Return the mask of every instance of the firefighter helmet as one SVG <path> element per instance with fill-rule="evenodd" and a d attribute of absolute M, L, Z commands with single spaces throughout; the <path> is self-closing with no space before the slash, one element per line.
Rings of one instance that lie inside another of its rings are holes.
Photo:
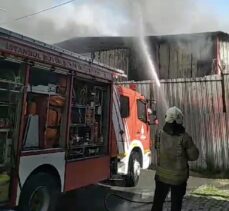
<path fill-rule="evenodd" d="M 174 107 L 170 107 L 166 112 L 165 118 L 165 122 L 169 123 L 173 123 L 174 121 L 178 124 L 183 124 L 183 114 L 181 110 L 175 106 Z"/>

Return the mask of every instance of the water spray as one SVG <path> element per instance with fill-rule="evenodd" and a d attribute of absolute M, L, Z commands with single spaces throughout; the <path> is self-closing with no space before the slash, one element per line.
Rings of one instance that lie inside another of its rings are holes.
<path fill-rule="evenodd" d="M 137 41 L 137 45 L 138 49 L 136 49 L 140 52 L 141 58 L 150 74 L 152 78 L 155 82 L 158 93 L 158 97 L 160 98 L 160 109 L 167 110 L 169 106 L 164 92 L 161 86 L 160 80 L 157 73 L 157 67 L 154 61 L 154 58 L 151 52 L 150 46 L 146 36 L 145 35 L 145 30 L 143 16 L 141 9 L 141 5 L 136 1 L 135 0 L 132 4 L 134 13 L 133 18 L 137 24 L 138 29 L 139 28 L 136 41 Z"/>
<path fill-rule="evenodd" d="M 140 48 L 142 48 L 141 50 L 143 54 L 142 56 L 144 57 L 147 67 L 151 72 L 153 77 L 155 81 L 157 86 L 160 87 L 160 81 L 157 74 L 155 66 L 155 64 L 150 53 L 149 46 L 147 44 L 146 38 L 142 36 L 141 35 L 139 39 Z"/>
<path fill-rule="evenodd" d="M 135 13 L 135 17 L 134 17 L 137 22 L 137 26 L 138 25 L 140 30 L 137 32 L 140 34 L 137 34 L 137 41 L 139 49 L 142 54 L 142 59 L 145 63 L 147 68 L 150 72 L 151 75 L 152 73 L 152 77 L 155 81 L 157 86 L 160 87 L 160 82 L 155 66 L 152 55 L 151 55 L 149 46 L 147 41 L 147 37 L 145 35 L 145 31 L 143 18 L 139 3 L 135 2 L 133 4 L 134 11 L 136 11 Z"/>

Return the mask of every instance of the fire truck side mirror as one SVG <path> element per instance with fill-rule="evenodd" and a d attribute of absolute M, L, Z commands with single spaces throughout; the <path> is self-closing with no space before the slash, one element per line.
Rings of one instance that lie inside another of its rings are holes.
<path fill-rule="evenodd" d="M 148 108 L 147 109 L 148 115 L 152 115 L 153 113 L 152 109 Z"/>
<path fill-rule="evenodd" d="M 152 112 L 152 110 L 148 108 L 149 122 L 148 120 L 149 125 L 158 125 L 159 123 L 157 118 L 157 114 L 156 110 L 153 110 Z"/>
<path fill-rule="evenodd" d="M 156 110 L 152 110 L 151 108 L 147 108 L 148 115 L 154 116 L 158 115 L 157 114 Z"/>
<path fill-rule="evenodd" d="M 159 125 L 159 122 L 157 118 L 158 117 L 150 116 L 150 120 L 148 122 L 149 125 Z"/>

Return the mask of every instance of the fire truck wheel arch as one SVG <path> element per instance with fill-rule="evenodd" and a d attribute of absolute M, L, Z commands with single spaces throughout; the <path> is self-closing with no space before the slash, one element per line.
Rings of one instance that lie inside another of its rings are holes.
<path fill-rule="evenodd" d="M 138 140 L 133 140 L 128 148 L 127 152 L 120 161 L 118 165 L 118 173 L 122 175 L 126 175 L 128 174 L 129 162 L 130 156 L 133 151 L 134 151 L 138 152 L 141 158 L 140 163 L 141 161 L 141 165 L 142 169 L 144 167 L 143 163 L 144 157 L 145 156 L 144 153 L 144 149 L 142 143 Z"/>
<path fill-rule="evenodd" d="M 141 160 L 140 159 L 141 165 L 141 167 L 143 167 L 143 163 L 144 149 L 142 144 L 141 141 L 137 140 L 133 140 L 130 145 L 128 152 L 128 161 L 130 157 L 132 152 L 137 151 L 135 152 L 139 153 Z"/>
<path fill-rule="evenodd" d="M 139 152 L 141 157 L 141 167 L 142 169 L 146 169 L 149 168 L 149 167 L 151 163 L 151 158 L 152 160 L 151 156 L 152 156 L 150 149 L 144 149 L 142 142 L 138 140 L 133 140 L 131 143 L 129 153 L 128 151 L 128 156 L 130 156 L 133 151 L 134 150 L 138 149 Z M 129 161 L 129 158 L 128 159 Z"/>
<path fill-rule="evenodd" d="M 57 170 L 54 166 L 47 164 L 43 164 L 45 165 L 42 165 L 35 169 L 29 176 L 25 182 L 25 184 L 27 180 L 32 176 L 42 172 L 43 173 L 45 173 L 53 177 L 53 179 L 54 177 L 56 181 L 59 188 L 61 188 L 61 181 L 60 176 Z"/>
<path fill-rule="evenodd" d="M 58 153 L 44 154 L 27 156 L 21 157 L 20 161 L 19 170 L 19 176 L 22 188 L 25 183 L 29 177 L 35 173 L 42 172 L 48 173 L 58 178 L 58 182 L 60 186 L 61 191 L 63 191 L 64 182 L 65 168 L 65 153 L 63 152 L 56 152 Z M 20 192 L 20 188 L 18 188 L 17 195 L 17 205 L 19 202 Z"/>
<path fill-rule="evenodd" d="M 31 206 L 34 210 L 35 206 L 37 210 L 38 206 L 40 210 L 53 210 L 55 209 L 56 199 L 55 201 L 58 192 L 60 192 L 60 188 L 58 180 L 55 176 L 50 174 L 51 173 L 39 172 L 34 172 L 26 181 L 22 189 L 20 197 L 18 210 L 21 211 L 26 210 L 30 210 Z"/>
<path fill-rule="evenodd" d="M 138 147 L 134 147 L 132 150 L 132 151 L 130 155 L 131 158 L 131 154 L 135 153 L 137 153 L 138 154 L 141 167 L 142 169 L 143 165 L 143 159 L 142 150 Z M 130 158 L 129 159 L 130 161 Z"/>

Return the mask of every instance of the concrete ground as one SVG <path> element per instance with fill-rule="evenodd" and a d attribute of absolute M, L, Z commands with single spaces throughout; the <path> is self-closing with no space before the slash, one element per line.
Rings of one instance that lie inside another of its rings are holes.
<path fill-rule="evenodd" d="M 68 193 L 61 198 L 57 207 L 57 211 L 104 211 L 108 210 L 113 211 L 126 211 L 131 210 L 146 211 L 150 211 L 151 207 L 151 203 L 149 204 L 137 204 L 128 202 L 114 196 L 110 196 L 106 201 L 106 206 L 104 203 L 104 200 L 107 194 L 114 193 L 128 198 L 134 200 L 144 201 L 148 202 L 152 201 L 153 197 L 154 189 L 154 176 L 155 172 L 151 170 L 146 170 L 142 172 L 139 183 L 137 187 L 129 188 L 116 186 L 112 186 L 108 184 L 100 184 L 92 186 Z M 229 192 L 227 191 L 229 186 L 229 180 L 215 179 L 209 179 L 198 177 L 190 177 L 189 182 L 188 180 L 187 194 L 184 200 L 183 207 L 182 211 L 205 211 L 214 210 L 229 211 Z M 164 206 L 164 210 L 169 211 L 170 203 L 166 202 Z M 169 195 L 167 200 L 169 201 Z M 105 208 L 107 205 L 108 209 Z"/>

